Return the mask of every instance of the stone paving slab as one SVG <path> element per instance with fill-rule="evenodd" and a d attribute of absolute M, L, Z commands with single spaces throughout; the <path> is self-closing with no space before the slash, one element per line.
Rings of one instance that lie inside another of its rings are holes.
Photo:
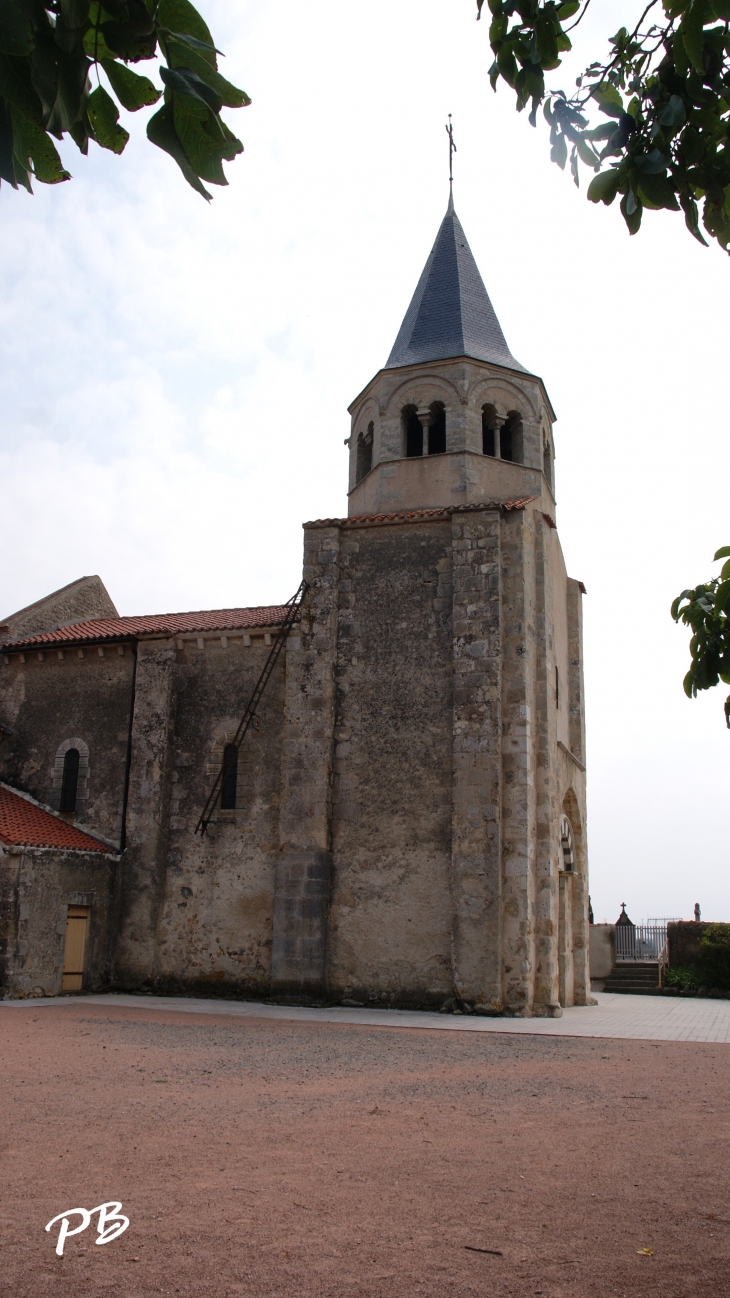
<path fill-rule="evenodd" d="M 730 1043 L 730 1001 L 693 998 L 677 998 L 599 993 L 592 994 L 598 1003 L 594 1006 L 567 1008 L 560 1019 L 528 1019 L 490 1018 L 426 1012 L 342 1007 L 320 1009 L 228 1000 L 119 994 L 88 995 L 0 1001 L 0 1008 L 34 1008 L 94 1005 L 277 1020 L 350 1024 L 373 1027 L 434 1029 L 440 1030 L 557 1036 Z"/>

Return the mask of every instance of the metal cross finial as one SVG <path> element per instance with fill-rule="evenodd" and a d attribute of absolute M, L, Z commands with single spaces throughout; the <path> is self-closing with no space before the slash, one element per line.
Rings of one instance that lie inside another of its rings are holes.
<path fill-rule="evenodd" d="M 448 114 L 448 124 L 445 128 L 449 139 L 449 175 L 450 191 L 452 191 L 453 185 L 453 156 L 457 149 L 453 138 L 452 115 Z"/>

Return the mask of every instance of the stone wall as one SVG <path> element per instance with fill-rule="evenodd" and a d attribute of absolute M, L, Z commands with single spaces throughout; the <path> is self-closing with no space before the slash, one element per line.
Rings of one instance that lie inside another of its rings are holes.
<path fill-rule="evenodd" d="M 99 576 L 87 576 L 79 579 L 27 607 L 0 619 L 0 637 L 4 640 L 18 640 L 91 619 L 118 617 L 118 613 Z"/>
<path fill-rule="evenodd" d="M 540 499 L 518 510 L 490 504 L 392 520 L 337 520 L 305 526 L 304 571 L 310 591 L 239 755 L 237 806 L 217 812 L 205 838 L 194 832 L 206 798 L 269 652 L 272 635 L 264 630 L 173 637 L 118 646 L 9 657 L 0 677 L 0 718 L 15 729 L 2 751 L 1 778 L 47 802 L 57 745 L 76 737 L 89 747 L 88 795 L 76 819 L 126 843 L 113 912 L 112 984 L 121 988 L 178 993 L 356 1001 L 432 1007 L 455 998 L 483 1013 L 552 1014 L 588 998 L 587 873 L 580 584 L 568 581 L 555 528 Z M 62 888 L 36 872 L 39 968 L 22 972 L 18 946 L 8 959 L 18 975 L 50 987 L 58 962 L 48 943 Z M 572 825 L 574 861 L 566 865 L 559 836 L 562 814 Z"/>
<path fill-rule="evenodd" d="M 88 771 L 81 774 L 75 821 L 117 845 L 121 837 L 134 676 L 134 652 L 129 643 L 102 647 L 65 647 L 8 655 L 9 660 L 0 669 L 0 719 L 14 730 L 0 749 L 0 779 L 58 811 L 61 781 L 55 764 L 60 748 L 70 740 L 80 740 L 88 749 Z"/>
<path fill-rule="evenodd" d="M 115 969 L 116 984 L 182 994 L 262 995 L 270 983 L 275 871 L 278 854 L 285 659 L 282 655 L 239 753 L 236 809 L 217 812 L 204 838 L 194 830 L 221 763 L 225 744 L 232 739 L 270 650 L 263 632 L 162 642 L 140 646 L 130 780 L 130 800 L 121 925 Z"/>
<path fill-rule="evenodd" d="M 609 977 L 613 968 L 615 957 L 615 926 L 611 924 L 595 924 L 589 926 L 590 976 L 592 980 L 604 980 Z"/>
<path fill-rule="evenodd" d="M 403 1004 L 439 1004 L 452 993 L 450 869 L 451 809 L 452 696 L 451 523 L 447 517 L 443 522 L 351 529 L 342 535 L 340 554 L 339 613 L 332 834 L 333 874 L 327 986 L 332 996 L 368 1000 L 376 998 Z"/>
<path fill-rule="evenodd" d="M 118 862 L 97 853 L 67 852 L 38 849 L 0 849 L 0 994 L 9 997 L 58 996 L 61 987 L 67 911 L 69 905 L 89 906 L 84 975 L 84 991 L 101 991 L 109 986 L 114 920 L 114 904 Z"/>

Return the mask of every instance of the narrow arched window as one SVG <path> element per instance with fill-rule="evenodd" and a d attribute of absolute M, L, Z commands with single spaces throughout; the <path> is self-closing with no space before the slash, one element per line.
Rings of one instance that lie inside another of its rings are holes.
<path fill-rule="evenodd" d="M 440 402 L 435 402 L 431 405 L 432 421 L 428 433 L 428 455 L 443 454 L 446 450 L 446 414 L 444 405 Z"/>
<path fill-rule="evenodd" d="M 238 749 L 235 744 L 226 744 L 223 755 L 223 775 L 221 791 L 221 810 L 235 810 L 237 803 L 237 775 Z"/>
<path fill-rule="evenodd" d="M 500 453 L 502 459 L 517 463 L 523 463 L 523 432 L 522 417 L 518 411 L 510 411 L 501 429 L 500 436 Z"/>
<path fill-rule="evenodd" d="M 494 406 L 486 403 L 482 408 L 482 448 L 485 455 L 494 457 L 496 453 L 496 442 L 495 433 L 497 426 L 496 411 Z"/>
<path fill-rule="evenodd" d="M 80 756 L 79 749 L 72 747 L 66 751 L 63 762 L 63 771 L 59 810 L 63 813 L 72 813 L 76 811 Z"/>
<path fill-rule="evenodd" d="M 559 835 L 560 837 L 560 863 L 559 868 L 564 872 L 569 873 L 573 873 L 575 868 L 575 862 L 572 826 L 567 816 L 563 814 L 560 819 Z"/>
<path fill-rule="evenodd" d="M 408 405 L 402 410 L 402 420 L 404 432 L 405 453 L 408 458 L 423 456 L 423 429 L 416 412 L 416 406 Z"/>
<path fill-rule="evenodd" d="M 365 433 L 361 432 L 358 437 L 357 446 L 356 479 L 358 483 L 371 471 L 373 455 L 374 425 L 371 420 Z"/>
<path fill-rule="evenodd" d="M 544 443 L 543 454 L 543 469 L 545 477 L 551 489 L 552 489 L 552 459 L 550 445 L 546 438 Z"/>

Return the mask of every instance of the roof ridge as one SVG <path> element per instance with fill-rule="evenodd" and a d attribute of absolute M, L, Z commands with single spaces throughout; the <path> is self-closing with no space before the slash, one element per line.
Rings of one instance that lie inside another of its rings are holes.
<path fill-rule="evenodd" d="M 532 496 L 508 501 L 488 501 L 415 510 L 406 510 L 389 513 L 383 513 L 312 520 L 303 525 L 305 529 L 332 526 L 345 526 L 363 523 L 383 523 L 408 521 L 412 519 L 438 517 L 450 517 L 455 514 L 497 509 L 512 510 L 522 510 L 537 497 Z"/>

